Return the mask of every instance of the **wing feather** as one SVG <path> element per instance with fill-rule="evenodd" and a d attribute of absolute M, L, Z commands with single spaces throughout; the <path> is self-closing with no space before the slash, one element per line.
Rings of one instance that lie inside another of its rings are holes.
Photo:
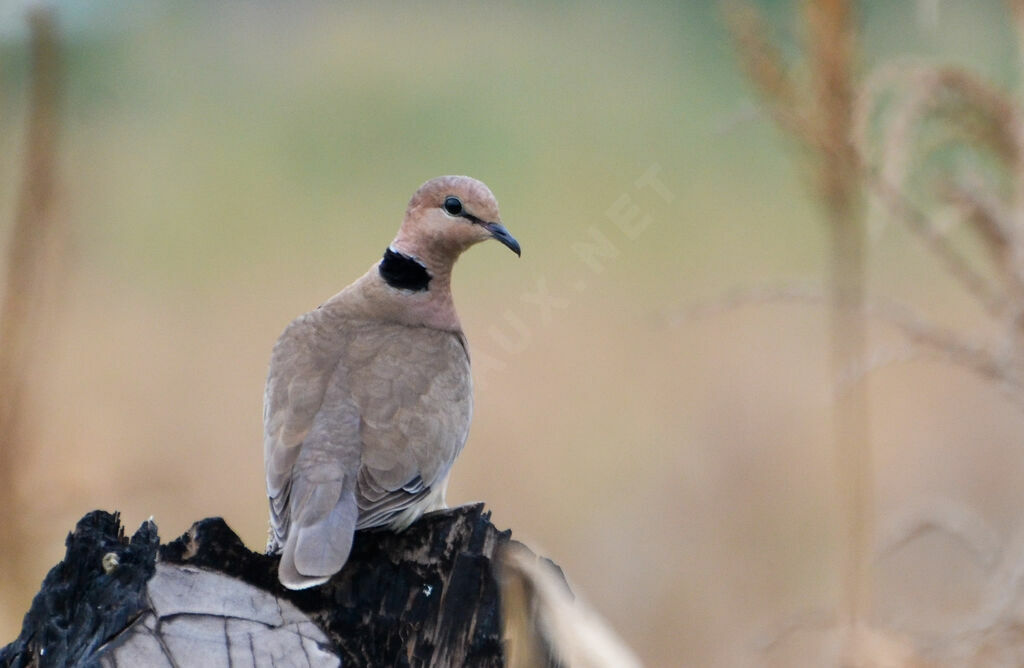
<path fill-rule="evenodd" d="M 360 509 L 359 528 L 387 525 L 407 525 L 437 500 L 439 490 L 443 502 L 443 487 L 452 464 L 466 441 L 472 408 L 472 393 L 468 357 L 461 334 L 421 328 L 401 328 L 383 345 L 375 363 L 368 365 L 360 380 L 372 388 L 362 409 L 364 450 L 360 473 L 357 479 L 357 502 Z"/>

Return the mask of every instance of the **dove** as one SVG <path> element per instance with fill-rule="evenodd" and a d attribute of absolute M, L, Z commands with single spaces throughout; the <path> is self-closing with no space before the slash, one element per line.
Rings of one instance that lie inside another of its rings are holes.
<path fill-rule="evenodd" d="M 444 508 L 449 472 L 467 438 L 472 412 L 472 385 L 468 347 L 451 295 L 451 272 L 459 254 L 481 241 L 494 239 L 521 256 L 520 245 L 502 224 L 495 196 L 485 184 L 467 176 L 444 176 L 425 182 L 411 198 L 398 232 L 380 260 L 368 272 L 314 310 L 298 317 L 286 327 L 272 351 L 264 398 L 264 454 L 270 513 L 269 554 L 281 553 L 277 576 L 285 587 L 298 590 L 319 585 L 341 570 L 349 557 L 355 530 L 381 526 L 401 532 L 426 512 Z"/>

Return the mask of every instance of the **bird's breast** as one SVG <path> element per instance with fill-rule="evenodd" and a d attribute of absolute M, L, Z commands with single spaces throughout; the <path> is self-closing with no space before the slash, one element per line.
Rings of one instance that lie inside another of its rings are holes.
<path fill-rule="evenodd" d="M 365 448 L 446 447 L 455 442 L 460 449 L 467 433 L 471 414 L 472 390 L 468 357 L 456 333 L 427 328 L 388 325 L 363 333 L 356 333 L 350 340 L 348 379 L 361 415 Z"/>

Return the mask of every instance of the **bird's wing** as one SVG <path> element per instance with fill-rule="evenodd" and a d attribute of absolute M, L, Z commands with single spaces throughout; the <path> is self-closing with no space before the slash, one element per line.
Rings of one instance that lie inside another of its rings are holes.
<path fill-rule="evenodd" d="M 468 356 L 461 334 L 420 327 L 390 326 L 374 334 L 373 342 L 356 340 L 349 348 L 354 358 L 367 357 L 367 362 L 351 369 L 353 386 L 360 388 L 361 397 L 363 450 L 361 467 L 357 481 L 356 496 L 360 512 L 358 529 L 387 524 L 400 528 L 408 525 L 431 504 L 443 503 L 443 489 L 449 469 L 466 440 L 472 411 L 472 391 Z M 360 349 L 365 346 L 377 351 L 370 357 Z"/>
<path fill-rule="evenodd" d="M 347 558 L 356 521 L 355 480 L 361 449 L 359 411 L 347 386 L 345 366 L 339 362 L 347 340 L 343 328 L 326 326 L 323 309 L 299 317 L 282 334 L 273 351 L 266 390 L 264 412 L 267 489 L 271 512 L 271 551 L 283 551 L 279 572 L 282 583 L 294 589 L 321 583 L 341 568 Z"/>

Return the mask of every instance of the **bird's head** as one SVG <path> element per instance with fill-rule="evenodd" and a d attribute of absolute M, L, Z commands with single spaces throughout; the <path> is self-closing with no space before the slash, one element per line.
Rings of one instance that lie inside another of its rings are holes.
<path fill-rule="evenodd" d="M 464 250 L 477 243 L 494 238 L 520 256 L 520 246 L 501 222 L 497 201 L 488 187 L 478 180 L 465 176 L 442 176 L 424 183 L 415 193 L 409 203 L 402 225 L 392 246 L 402 253 L 435 263 L 451 265 Z"/>

